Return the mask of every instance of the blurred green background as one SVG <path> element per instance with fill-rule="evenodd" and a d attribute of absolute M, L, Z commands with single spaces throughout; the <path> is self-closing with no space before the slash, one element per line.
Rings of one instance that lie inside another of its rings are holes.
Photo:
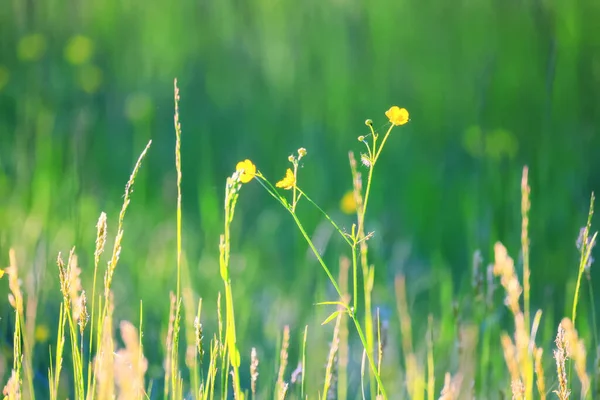
<path fill-rule="evenodd" d="M 190 271 L 186 281 L 205 302 L 207 326 L 215 320 L 216 293 L 223 288 L 218 273 L 218 239 L 222 229 L 224 183 L 238 161 L 249 157 L 274 183 L 284 175 L 288 156 L 302 146 L 309 150 L 299 177 L 301 187 L 348 230 L 354 220 L 340 211 L 340 198 L 352 187 L 347 152 L 363 150 L 356 138 L 369 132 L 363 121 L 370 117 L 381 131 L 386 127 L 385 111 L 393 104 L 408 108 L 412 122 L 394 130 L 376 171 L 367 229 L 375 231 L 370 254 L 377 267 L 375 300 L 394 320 L 393 277 L 403 271 L 408 277 L 412 307 L 439 314 L 470 286 L 472 255 L 479 248 L 486 263 L 491 262 L 493 242 L 503 241 L 520 267 L 520 184 L 523 165 L 529 165 L 532 207 L 530 222 L 533 306 L 568 311 L 578 260 L 575 240 L 586 219 L 590 195 L 600 184 L 600 144 L 600 3 L 594 0 L 558 1 L 307 0 L 300 2 L 276 0 L 188 0 L 174 1 L 108 0 L 24 2 L 15 0 L 0 6 L 0 253 L 3 267 L 7 265 L 9 247 L 15 247 L 22 271 L 32 271 L 23 286 L 40 288 L 39 321 L 52 324 L 59 305 L 55 255 L 76 246 L 86 286 L 91 280 L 96 220 L 106 210 L 113 238 L 125 184 L 135 161 L 149 139 L 154 142 L 139 174 L 126 220 L 122 256 L 115 278 L 116 316 L 138 321 L 139 299 L 144 299 L 145 325 L 162 327 L 145 331 L 146 343 L 160 345 L 166 326 L 168 291 L 175 288 L 175 213 L 176 199 L 173 115 L 173 78 L 178 77 L 181 97 L 185 261 Z M 261 343 L 263 353 L 273 354 L 284 323 L 300 330 L 315 312 L 312 302 L 333 297 L 323 273 L 285 211 L 257 184 L 244 185 L 234 222 L 232 270 L 242 349 Z M 300 208 L 301 216 L 335 271 L 343 246 L 320 216 L 306 204 Z M 10 343 L 11 315 L 4 295 L 1 327 Z M 160 368 L 160 352 L 148 356 Z M 432 290 L 444 281 L 445 292 Z"/>

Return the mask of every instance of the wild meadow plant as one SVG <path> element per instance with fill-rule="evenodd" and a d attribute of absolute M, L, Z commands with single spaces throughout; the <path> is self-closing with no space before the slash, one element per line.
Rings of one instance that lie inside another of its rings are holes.
<path fill-rule="evenodd" d="M 409 123 L 409 112 L 395 105 L 385 112 L 389 125 L 381 136 L 370 119 L 365 121 L 370 133 L 357 138 L 364 146 L 358 162 L 353 152 L 348 153 L 354 191 L 344 199 L 345 208 L 355 213 L 356 219 L 347 232 L 301 188 L 300 162 L 309 155 L 304 147 L 288 157 L 290 165 L 274 185 L 250 159 L 241 160 L 226 180 L 224 199 L 224 223 L 219 242 L 219 272 L 223 285 L 223 296 L 219 293 L 216 306 L 218 329 L 207 339 L 202 322 L 202 298 L 196 298 L 190 284 L 183 277 L 189 275 L 182 258 L 181 126 L 179 120 L 179 89 L 174 81 L 175 168 L 177 173 L 176 256 L 176 288 L 168 296 L 170 306 L 165 340 L 162 397 L 166 399 L 262 398 L 333 399 L 438 399 L 497 398 L 497 388 L 516 399 L 546 398 L 552 395 L 564 400 L 571 398 L 573 390 L 578 389 L 582 399 L 592 398 L 599 384 L 598 373 L 587 374 L 587 344 L 579 335 L 575 324 L 582 280 L 586 276 L 593 309 L 593 294 L 590 275 L 592 252 L 598 234 L 590 232 L 594 200 L 592 196 L 587 224 L 581 231 L 578 247 L 581 254 L 571 316 L 563 318 L 558 327 L 553 354 L 556 372 L 552 380 L 545 374 L 543 349 L 535 343 L 543 312 L 530 313 L 529 215 L 530 205 L 527 167 L 523 170 L 521 207 L 522 217 L 521 246 L 523 287 L 513 260 L 501 242 L 494 245 L 494 260 L 484 277 L 480 269 L 481 260 L 476 256 L 473 269 L 474 287 L 487 291 L 480 299 L 488 309 L 493 306 L 495 279 L 499 280 L 506 294 L 504 303 L 512 315 L 514 332 L 491 337 L 488 330 L 482 339 L 480 360 L 475 357 L 479 335 L 477 329 L 462 327 L 456 331 L 459 355 L 455 371 L 443 371 L 443 382 L 436 379 L 447 355 L 438 353 L 434 315 L 428 315 L 424 343 L 413 343 L 413 325 L 404 275 L 397 276 L 395 283 L 403 365 L 395 380 L 383 378 L 383 359 L 390 332 L 382 323 L 379 309 L 373 309 L 373 292 L 376 268 L 369 255 L 369 240 L 375 234 L 366 229 L 366 218 L 376 166 L 394 129 Z M 27 311 L 37 300 L 34 293 L 24 297 L 14 249 L 9 254 L 10 266 L 0 272 L 8 275 L 9 301 L 15 313 L 12 369 L 3 390 L 4 399 L 28 399 L 43 391 L 51 399 L 133 399 L 160 398 L 157 382 L 146 377 L 149 366 L 143 347 L 143 304 L 140 300 L 140 320 L 138 326 L 127 320 L 114 323 L 115 305 L 112 285 L 122 249 L 123 223 L 131 198 L 134 182 L 150 146 L 150 141 L 139 157 L 127 182 L 113 247 L 104 273 L 103 290 L 97 289 L 97 277 L 107 241 L 108 219 L 104 212 L 98 219 L 91 296 L 82 288 L 77 253 L 72 248 L 67 260 L 59 253 L 57 263 L 62 300 L 58 317 L 56 345 L 50 347 L 48 387 L 33 388 L 33 313 Z M 333 308 L 321 325 L 333 323 L 333 336 L 322 372 L 322 387 L 311 393 L 306 386 L 308 325 L 304 326 L 298 367 L 288 375 L 291 334 L 289 326 L 283 327 L 277 371 L 272 375 L 262 369 L 256 348 L 251 348 L 247 375 L 242 373 L 242 350 L 238 345 L 232 280 L 230 272 L 232 235 L 231 228 L 242 187 L 257 181 L 289 215 L 317 260 L 337 297 L 320 301 L 315 305 Z M 348 252 L 340 257 L 339 277 L 335 277 L 297 213 L 302 202 L 314 207 L 346 243 Z M 501 345 L 507 379 L 475 389 L 475 382 L 485 381 L 492 352 L 491 346 Z M 350 349 L 346 320 L 350 321 L 361 345 L 360 382 L 350 382 L 348 368 L 350 355 L 358 349 Z M 259 379 L 262 375 L 273 382 L 273 388 L 259 390 Z M 185 342 L 185 371 L 180 361 L 179 343 Z M 118 324 L 123 345 L 120 349 L 114 335 Z M 64 371 L 64 356 L 71 356 L 70 371 Z M 579 382 L 577 388 L 570 376 L 573 368 Z M 145 326 L 146 330 L 159 330 L 158 326 Z M 594 314 L 592 331 L 597 332 Z M 352 393 L 349 386 L 361 389 Z M 366 184 L 362 173 L 366 168 Z M 69 373 L 72 378 L 64 382 Z"/>

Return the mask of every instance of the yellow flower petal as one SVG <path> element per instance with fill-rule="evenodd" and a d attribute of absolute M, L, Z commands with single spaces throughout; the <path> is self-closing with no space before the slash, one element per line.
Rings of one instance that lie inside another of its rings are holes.
<path fill-rule="evenodd" d="M 248 159 L 238 162 L 236 166 L 236 171 L 241 171 L 240 180 L 243 183 L 247 183 L 251 181 L 255 177 L 256 173 L 256 166 Z"/>
<path fill-rule="evenodd" d="M 4 276 L 5 272 L 3 269 L 0 269 L 0 278 L 2 278 Z"/>
<path fill-rule="evenodd" d="M 296 182 L 296 179 L 293 172 L 289 167 L 286 172 L 286 176 L 280 181 L 276 183 L 276 187 L 281 188 L 288 190 L 293 188 Z"/>
<path fill-rule="evenodd" d="M 401 108 L 397 106 L 392 106 L 385 114 L 393 125 L 397 126 L 406 124 L 409 120 L 409 113 L 405 108 Z"/>

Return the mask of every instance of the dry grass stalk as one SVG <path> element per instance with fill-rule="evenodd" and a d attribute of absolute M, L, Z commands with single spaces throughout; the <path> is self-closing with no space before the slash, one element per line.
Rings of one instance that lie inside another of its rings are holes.
<path fill-rule="evenodd" d="M 534 353 L 535 357 L 535 370 L 537 379 L 536 381 L 539 397 L 540 395 L 540 400 L 546 400 L 546 389 L 544 375 L 544 370 L 542 362 L 543 349 L 539 348 L 536 348 Z"/>
<path fill-rule="evenodd" d="M 99 399 L 110 399 L 114 398 L 114 385 L 115 379 L 114 372 L 114 352 L 113 325 L 112 319 L 114 307 L 111 293 L 109 293 L 108 302 L 106 305 L 107 312 L 103 321 L 102 335 L 96 355 L 95 359 L 94 368 L 97 384 L 97 395 Z"/>
<path fill-rule="evenodd" d="M 120 257 L 122 239 L 124 234 L 123 227 L 123 223 L 126 212 L 130 202 L 130 197 L 132 192 L 135 179 L 145 156 L 151 145 L 152 141 L 150 140 L 138 158 L 136 163 L 125 188 L 124 201 L 119 216 L 117 232 L 114 243 L 112 255 L 105 272 L 104 281 L 104 294 L 105 298 L 108 298 L 114 273 L 115 270 Z"/>
<path fill-rule="evenodd" d="M 458 376 L 460 376 L 460 380 L 454 383 L 454 390 L 458 395 L 459 398 L 468 398 L 472 397 L 472 385 L 475 380 L 476 353 L 478 345 L 479 335 L 479 330 L 476 324 L 463 324 L 460 326 L 461 346 L 462 351 L 459 359 Z"/>
<path fill-rule="evenodd" d="M 169 319 L 167 335 L 166 342 L 166 355 L 164 364 L 165 372 L 164 378 L 165 382 L 164 392 L 165 398 L 168 398 L 170 389 L 172 389 L 171 385 L 169 381 L 172 375 L 172 370 L 174 367 L 172 364 L 172 357 L 174 332 L 174 328 L 176 315 L 176 299 L 175 295 L 171 291 L 170 296 L 170 304 Z"/>
<path fill-rule="evenodd" d="M 524 297 L 524 315 L 525 325 L 529 327 L 530 321 L 530 278 L 529 255 L 529 239 L 528 235 L 530 203 L 530 194 L 531 190 L 528 181 L 528 168 L 526 165 L 523 169 L 521 187 L 522 195 L 521 204 L 522 222 L 521 239 L 523 263 L 523 275 Z"/>
<path fill-rule="evenodd" d="M 81 298 L 82 286 L 80 277 L 81 273 L 81 270 L 78 265 L 78 258 L 75 252 L 75 248 L 73 248 L 70 255 L 67 268 L 67 277 L 69 281 L 69 289 L 68 296 L 71 303 L 73 320 L 79 321 L 84 310 L 83 311 L 84 304 Z"/>
<path fill-rule="evenodd" d="M 196 316 L 194 313 L 194 294 L 192 290 L 188 285 L 182 290 L 183 296 L 185 319 L 186 352 L 185 353 L 185 363 L 191 374 L 195 374 L 194 369 L 197 363 L 196 353 L 195 320 Z"/>
<path fill-rule="evenodd" d="M 83 335 L 86 326 L 89 320 L 89 314 L 87 310 L 87 299 L 85 291 L 82 291 L 79 297 L 78 308 L 80 311 L 77 320 L 77 322 L 80 328 L 80 334 Z"/>
<path fill-rule="evenodd" d="M 10 304 L 16 311 L 18 315 L 23 316 L 23 295 L 21 289 L 21 284 L 18 275 L 18 269 L 16 259 L 16 255 L 15 250 L 11 248 L 9 251 L 9 258 L 10 266 L 3 271 L 8 275 L 8 281 L 10 293 L 9 292 L 8 299 Z"/>
<path fill-rule="evenodd" d="M 337 374 L 334 373 L 334 364 L 339 346 L 339 336 L 341 320 L 343 316 L 343 312 L 338 312 L 334 328 L 332 341 L 330 347 L 325 373 L 325 376 L 323 392 L 323 399 L 336 398 L 335 390 L 331 390 L 335 387 L 335 380 Z"/>
<path fill-rule="evenodd" d="M 505 360 L 507 366 L 511 377 L 511 381 L 515 381 L 520 379 L 520 373 L 516 355 L 517 353 L 516 348 L 512 340 L 509 335 L 504 332 L 501 335 L 501 343 L 503 348 L 503 352 Z"/>
<path fill-rule="evenodd" d="M 525 400 L 525 387 L 523 383 L 520 379 L 519 379 L 511 381 L 511 385 L 512 399 L 515 400 Z"/>
<path fill-rule="evenodd" d="M 524 397 L 531 398 L 533 391 L 533 376 L 534 372 L 533 353 L 533 340 L 530 334 L 530 329 L 527 325 L 524 314 L 521 310 L 519 302 L 523 290 L 519 282 L 515 269 L 513 259 L 509 256 L 505 247 L 499 241 L 494 245 L 495 259 L 495 263 L 493 269 L 493 274 L 501 277 L 501 284 L 504 288 L 506 293 L 505 303 L 512 313 L 514 317 L 515 327 L 514 342 L 504 333 L 501 338 L 505 357 L 512 381 L 520 380 L 523 384 L 525 388 Z M 518 372 L 518 377 L 515 369 L 515 367 Z"/>
<path fill-rule="evenodd" d="M 564 335 L 567 354 L 575 362 L 575 370 L 580 381 L 581 385 L 582 399 L 586 396 L 590 387 L 590 379 L 586 371 L 587 356 L 584 341 L 579 336 L 572 322 L 569 318 L 563 318 L 560 324 L 564 330 Z"/>
<path fill-rule="evenodd" d="M 287 388 L 287 385 L 284 381 L 284 376 L 288 361 L 288 352 L 290 337 L 290 333 L 289 326 L 285 325 L 283 332 L 282 343 L 280 353 L 280 364 L 279 368 L 277 381 L 276 386 L 277 397 L 280 398 Z"/>
<path fill-rule="evenodd" d="M 204 356 L 203 337 L 203 326 L 198 317 L 196 317 L 194 321 L 195 339 L 196 346 L 198 354 L 200 358 L 201 361 Z"/>
<path fill-rule="evenodd" d="M 508 254 L 506 248 L 499 242 L 497 242 L 494 247 L 495 257 L 495 262 L 493 271 L 495 275 L 501 277 L 501 285 L 505 288 L 506 294 L 505 303 L 515 316 L 521 313 L 519 302 L 520 295 L 523 291 L 517 276 L 512 258 Z"/>
<path fill-rule="evenodd" d="M 11 376 L 6 384 L 3 389 L 3 394 L 7 400 L 17 400 L 21 399 L 20 384 L 18 377 L 15 370 L 12 369 Z"/>
<path fill-rule="evenodd" d="M 259 362 L 256 350 L 257 349 L 253 347 L 251 351 L 250 378 L 251 376 L 251 390 L 253 398 L 256 398 L 256 388 L 259 372 L 258 373 L 258 368 Z"/>
<path fill-rule="evenodd" d="M 126 347 L 118 350 L 115 355 L 114 360 L 115 381 L 118 392 L 117 400 L 139 399 L 144 396 L 144 377 L 148 367 L 148 363 L 146 359 L 143 355 L 143 350 L 140 346 L 139 340 L 138 331 L 129 321 L 122 321 L 120 324 L 121 336 Z"/>
<path fill-rule="evenodd" d="M 347 324 L 348 319 L 343 315 L 339 331 L 339 340 L 337 362 L 337 386 L 338 390 L 337 395 L 337 399 L 342 400 L 346 400 L 347 396 L 348 378 L 347 371 L 349 359 L 349 351 L 348 340 L 349 332 Z M 345 256 L 341 256 L 339 260 L 340 269 L 339 278 L 340 287 L 343 297 L 347 300 L 351 299 L 348 291 L 349 271 L 351 266 L 351 262 L 349 258 Z"/>
<path fill-rule="evenodd" d="M 95 248 L 94 257 L 95 265 L 99 264 L 100 257 L 104 251 L 107 237 L 107 217 L 106 213 L 102 212 L 101 213 L 96 226 L 97 227 L 96 244 Z"/>
<path fill-rule="evenodd" d="M 566 400 L 570 397 L 570 392 L 568 388 L 566 369 L 565 365 L 569 355 L 567 349 L 568 345 L 566 342 L 565 330 L 561 323 L 558 328 L 557 334 L 555 342 L 557 347 L 554 351 L 554 357 L 556 361 L 557 374 L 559 385 L 558 389 L 554 391 L 560 400 Z"/>
<path fill-rule="evenodd" d="M 460 398 L 458 397 L 460 390 L 461 385 L 462 387 L 462 376 L 458 373 L 453 379 L 450 373 L 446 373 L 444 383 L 439 400 L 454 400 Z"/>
<path fill-rule="evenodd" d="M 281 388 L 280 392 L 278 396 L 278 400 L 284 400 L 288 390 L 289 384 L 286 382 Z"/>

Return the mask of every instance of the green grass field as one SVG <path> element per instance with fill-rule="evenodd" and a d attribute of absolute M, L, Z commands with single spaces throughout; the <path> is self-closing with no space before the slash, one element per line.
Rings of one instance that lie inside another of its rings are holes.
<path fill-rule="evenodd" d="M 0 269 L 0 379 L 7 398 L 65 399 L 144 398 L 333 398 L 337 399 L 594 398 L 600 396 L 600 365 L 595 291 L 598 286 L 592 252 L 597 237 L 592 203 L 599 181 L 600 118 L 599 9 L 593 0 L 557 3 L 487 1 L 455 3 L 377 0 L 373 2 L 178 1 L 167 6 L 157 1 L 52 1 L 37 4 L 14 1 L 0 11 Z M 173 93 L 175 76 L 182 92 Z"/>

